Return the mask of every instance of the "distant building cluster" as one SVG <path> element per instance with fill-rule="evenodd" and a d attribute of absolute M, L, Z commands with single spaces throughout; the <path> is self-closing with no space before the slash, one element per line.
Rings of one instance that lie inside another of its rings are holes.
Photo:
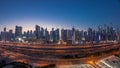
<path fill-rule="evenodd" d="M 29 30 L 25 32 L 23 32 L 22 27 L 23 26 L 17 26 L 15 27 L 15 31 L 13 34 L 13 30 L 11 30 L 7 31 L 6 28 L 6 26 L 2 32 L 1 30 L 0 39 L 1 41 L 6 42 L 32 42 L 47 43 L 51 43 L 66 44 L 82 44 L 88 42 L 97 43 L 95 42 L 107 41 L 105 42 L 112 41 L 120 41 L 120 29 L 118 27 L 114 28 L 113 29 L 112 25 L 107 26 L 107 25 L 102 26 L 98 26 L 98 28 L 96 29 L 88 28 L 88 30 L 87 31 L 75 29 L 73 26 L 72 29 L 54 29 L 53 27 L 51 31 L 46 30 L 48 29 L 47 28 L 43 29 L 45 28 L 38 26 L 40 25 L 36 25 L 35 28 L 35 30 L 34 31 L 30 30 Z"/>
<path fill-rule="evenodd" d="M 83 31 L 83 30 L 80 31 L 76 29 L 73 27 L 72 30 L 69 30 L 65 29 L 67 30 L 62 29 L 61 32 L 61 39 L 65 42 L 73 44 L 80 44 L 86 42 L 90 42 L 94 43 L 102 41 L 108 41 L 106 42 L 113 41 L 120 41 L 120 32 L 119 28 L 113 28 L 111 24 L 110 26 L 105 25 L 103 26 L 98 26 L 98 29 L 94 30 L 96 29 L 88 28 L 88 30 L 87 31 Z"/>

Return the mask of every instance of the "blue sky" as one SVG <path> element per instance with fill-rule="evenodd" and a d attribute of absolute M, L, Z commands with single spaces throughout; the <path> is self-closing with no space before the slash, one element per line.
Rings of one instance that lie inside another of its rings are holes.
<path fill-rule="evenodd" d="M 73 26 L 77 28 L 77 29 L 84 30 L 88 28 L 88 27 L 97 28 L 98 25 L 102 25 L 111 23 L 112 22 L 115 27 L 116 25 L 120 26 L 120 1 L 118 0 L 0 0 L 0 30 L 3 30 L 3 27 L 7 27 L 9 29 L 14 29 L 15 25 L 19 25 L 24 27 L 23 28 L 25 31 L 29 29 L 30 31 L 30 29 L 34 30 L 35 25 L 37 24 L 41 26 L 42 27 L 46 28 L 46 26 L 49 30 L 53 27 L 58 28 L 70 28 Z"/>

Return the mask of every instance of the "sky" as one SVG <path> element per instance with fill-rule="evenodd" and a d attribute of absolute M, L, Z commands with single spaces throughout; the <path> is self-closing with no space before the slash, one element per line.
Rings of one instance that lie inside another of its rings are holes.
<path fill-rule="evenodd" d="M 52 27 L 56 28 L 60 28 L 70 29 L 74 26 L 76 28 L 80 30 L 85 30 L 90 27 L 96 29 L 99 25 L 103 25 L 105 24 L 110 25 L 108 24 L 113 23 L 113 26 L 119 26 L 120 28 L 120 0 L 0 0 L 0 31 L 2 31 L 4 27 L 7 27 L 7 29 L 12 29 L 14 30 L 16 25 L 22 26 L 24 31 L 30 30 L 34 30 L 35 29 L 35 25 L 38 25 L 45 28 L 48 28 L 48 30 L 51 30 Z"/>

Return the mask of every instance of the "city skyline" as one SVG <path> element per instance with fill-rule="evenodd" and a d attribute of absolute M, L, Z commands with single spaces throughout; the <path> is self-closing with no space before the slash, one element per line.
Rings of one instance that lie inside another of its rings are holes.
<path fill-rule="evenodd" d="M 12 25 L 13 29 L 8 27 L 2 27 L 1 31 L 0 32 L 4 31 L 4 28 L 6 28 L 6 31 L 12 30 L 14 34 L 15 32 L 15 27 L 18 26 L 22 27 L 22 33 L 29 31 L 35 31 L 35 26 L 37 25 L 40 26 L 40 30 L 41 28 L 46 29 L 49 31 L 49 32 L 53 30 L 51 29 L 60 29 L 60 31 L 63 29 L 67 30 L 71 30 L 73 28 L 77 29 L 75 30 L 84 31 L 88 31 L 89 28 L 93 29 L 94 30 L 98 30 L 99 28 L 100 27 L 104 29 L 104 26 L 106 25 L 106 27 L 109 26 L 107 27 L 112 27 L 115 31 L 118 27 L 119 30 L 120 28 L 119 26 L 114 27 L 113 24 L 114 23 L 109 23 L 109 24 L 103 24 L 95 26 L 96 28 L 88 27 L 85 29 L 81 29 L 74 26 L 68 27 L 70 28 L 66 28 L 52 27 L 51 28 L 44 26 L 44 27 L 37 24 L 35 25 L 32 25 L 33 29 L 31 29 L 25 30 L 25 28 L 26 26 L 17 25 L 13 26 Z"/>
<path fill-rule="evenodd" d="M 119 15 L 120 9 L 120 2 L 117 0 L 98 0 L 100 1 L 95 0 L 91 1 L 87 0 L 74 0 L 76 1 L 68 0 L 70 1 L 64 0 L 50 0 L 52 1 L 46 0 L 35 0 L 37 1 L 29 0 L 30 1 L 24 0 L 1 0 L 0 3 L 0 10 L 1 8 L 0 15 L 0 30 L 2 30 L 2 28 L 7 27 L 13 29 L 14 29 L 14 26 L 18 25 L 23 26 L 24 30 L 29 30 L 27 29 L 34 30 L 34 26 L 32 26 L 37 24 L 45 28 L 48 27 L 48 29 L 51 29 L 52 27 L 57 28 L 70 28 L 74 26 L 76 28 L 81 30 L 81 29 L 85 30 L 90 27 L 92 28 L 96 28 L 96 26 L 103 24 L 108 24 L 112 22 L 114 27 L 116 27 L 116 25 L 120 26 L 119 21 L 120 23 L 120 13 Z"/>
<path fill-rule="evenodd" d="M 120 0 L 0 0 L 0 68 L 115 68 L 120 68 Z"/>
<path fill-rule="evenodd" d="M 12 29 L 7 30 L 7 27 L 4 27 L 3 31 L 1 31 L 0 36 L 0 40 L 4 41 L 7 42 L 5 41 L 24 42 L 28 41 L 31 42 L 36 42 L 41 41 L 39 42 L 43 41 L 42 42 L 44 41 L 46 43 L 56 43 L 60 41 L 58 40 L 61 40 L 70 44 L 80 44 L 80 43 L 85 41 L 89 42 L 92 41 L 96 42 L 103 41 L 113 41 L 117 40 L 116 41 L 120 40 L 120 29 L 119 27 L 115 27 L 115 29 L 112 25 L 112 23 L 108 25 L 104 24 L 103 26 L 101 25 L 99 25 L 97 29 L 89 28 L 91 27 L 87 28 L 86 32 L 85 30 L 81 30 L 77 29 L 74 27 L 70 28 L 72 29 L 68 29 L 62 28 L 63 29 L 55 28 L 57 29 L 53 28 L 49 31 L 47 28 L 44 28 L 38 25 L 37 26 L 36 24 L 34 29 L 36 30 L 30 30 L 24 31 L 22 26 L 16 25 L 14 30 L 16 31 L 14 33 Z"/>

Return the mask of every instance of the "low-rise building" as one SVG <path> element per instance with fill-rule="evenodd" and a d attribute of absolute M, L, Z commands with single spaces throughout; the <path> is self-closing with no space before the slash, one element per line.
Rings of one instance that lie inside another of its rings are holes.
<path fill-rule="evenodd" d="M 120 58 L 113 55 L 111 56 L 110 56 L 101 60 L 99 60 L 96 64 L 102 68 L 120 68 Z"/>

